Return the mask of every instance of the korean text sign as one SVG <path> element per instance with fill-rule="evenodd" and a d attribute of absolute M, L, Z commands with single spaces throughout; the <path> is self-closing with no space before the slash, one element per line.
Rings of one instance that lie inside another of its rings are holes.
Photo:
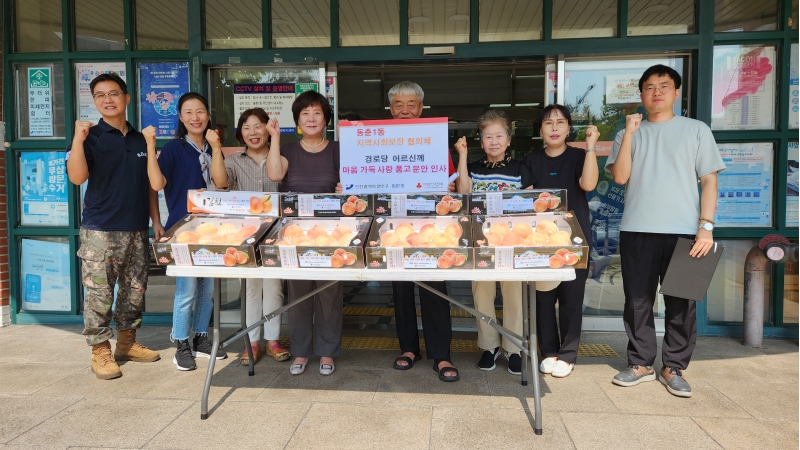
<path fill-rule="evenodd" d="M 244 111 L 253 108 L 261 108 L 265 110 L 269 117 L 277 119 L 282 134 L 296 134 L 296 127 L 291 108 L 296 96 L 296 88 L 295 83 L 274 83 L 270 84 L 234 84 L 234 116 L 236 121 Z"/>
<path fill-rule="evenodd" d="M 340 149 L 340 179 L 344 193 L 400 193 L 423 192 L 446 192 L 448 183 L 448 129 L 447 118 L 413 119 L 364 121 L 357 122 L 343 121 L 339 123 Z"/>
<path fill-rule="evenodd" d="M 138 64 L 141 94 L 140 104 L 141 122 L 143 128 L 151 125 L 157 127 L 157 138 L 173 138 L 177 132 L 178 114 L 177 106 L 180 96 L 189 91 L 189 67 L 188 62 L 178 62 L 176 63 L 142 63 Z"/>

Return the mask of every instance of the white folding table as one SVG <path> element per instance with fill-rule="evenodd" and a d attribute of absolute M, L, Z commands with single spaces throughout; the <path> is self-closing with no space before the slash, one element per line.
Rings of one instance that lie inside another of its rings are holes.
<path fill-rule="evenodd" d="M 167 266 L 167 276 L 214 278 L 213 344 L 211 354 L 215 355 L 220 347 L 224 348 L 240 338 L 245 339 L 245 347 L 250 356 L 249 375 L 254 376 L 254 364 L 249 341 L 248 331 L 272 319 L 280 320 L 280 315 L 285 311 L 339 281 L 411 281 L 462 308 L 490 325 L 516 345 L 527 357 L 522 358 L 521 384 L 527 386 L 528 362 L 529 358 L 533 372 L 534 418 L 534 433 L 542 434 L 542 421 L 537 348 L 535 305 L 535 290 L 534 281 L 568 281 L 576 278 L 573 268 L 500 270 L 460 269 L 434 270 L 418 269 L 392 270 L 336 268 L 248 268 L 201 266 Z M 220 343 L 221 278 L 239 279 L 260 278 L 295 280 L 326 280 L 331 281 L 320 288 L 297 299 L 290 299 L 286 305 L 265 315 L 261 321 L 248 327 L 244 321 L 245 302 L 242 300 L 242 325 L 240 330 Z M 479 312 L 428 286 L 424 281 L 443 281 L 519 281 L 528 284 L 528 289 L 523 289 L 523 335 L 519 336 Z M 201 420 L 208 417 L 208 397 L 216 358 L 210 358 L 201 400 Z M 529 307 L 532 316 L 529 322 Z"/>

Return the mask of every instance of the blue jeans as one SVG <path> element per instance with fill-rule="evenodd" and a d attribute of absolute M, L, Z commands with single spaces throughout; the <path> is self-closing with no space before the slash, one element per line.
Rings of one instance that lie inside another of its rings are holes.
<path fill-rule="evenodd" d="M 171 340 L 185 340 L 189 338 L 190 326 L 198 334 L 207 334 L 209 321 L 213 310 L 213 278 L 177 277 L 173 313 L 173 326 Z"/>

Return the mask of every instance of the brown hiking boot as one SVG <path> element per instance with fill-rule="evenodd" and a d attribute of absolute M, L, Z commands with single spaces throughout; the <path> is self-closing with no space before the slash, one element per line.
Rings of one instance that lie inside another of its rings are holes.
<path fill-rule="evenodd" d="M 160 356 L 158 352 L 149 349 L 136 341 L 136 329 L 130 329 L 128 330 L 118 330 L 118 337 L 114 355 L 117 361 L 123 361 L 128 360 L 136 362 L 151 362 L 159 360 Z"/>
<path fill-rule="evenodd" d="M 106 341 L 102 343 L 92 346 L 91 370 L 96 374 L 97 378 L 105 380 L 117 378 L 122 376 L 122 372 L 112 356 L 110 343 Z"/>

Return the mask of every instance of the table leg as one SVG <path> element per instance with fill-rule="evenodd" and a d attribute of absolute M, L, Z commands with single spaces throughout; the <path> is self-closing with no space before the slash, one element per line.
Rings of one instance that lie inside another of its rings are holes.
<path fill-rule="evenodd" d="M 541 403 L 540 380 L 538 369 L 538 344 L 536 324 L 536 297 L 535 282 L 529 283 L 529 293 L 528 300 L 530 303 L 530 319 L 531 323 L 530 332 L 530 354 L 533 372 L 534 402 L 534 431 L 536 435 L 542 435 L 542 414 Z"/>
<path fill-rule="evenodd" d="M 213 297 L 214 301 L 213 312 L 213 337 L 211 354 L 207 371 L 206 378 L 201 399 L 201 420 L 207 419 L 208 415 L 208 400 L 217 352 L 219 348 L 220 340 L 220 319 L 221 297 L 221 280 L 218 278 L 214 278 L 214 292 Z"/>
<path fill-rule="evenodd" d="M 526 282 L 522 282 L 522 313 L 523 321 L 522 344 L 529 350 L 528 305 L 528 300 L 527 295 Z M 521 382 L 521 386 L 527 386 L 528 382 L 527 378 L 528 364 L 528 359 L 530 354 L 526 355 L 521 351 Z"/>
<path fill-rule="evenodd" d="M 240 322 L 242 330 L 247 328 L 246 321 L 246 287 L 247 279 L 240 279 L 240 297 L 241 313 Z M 245 347 L 245 351 L 248 355 L 249 365 L 248 376 L 254 376 L 254 360 L 249 334 L 245 333 L 244 335 Z"/>

